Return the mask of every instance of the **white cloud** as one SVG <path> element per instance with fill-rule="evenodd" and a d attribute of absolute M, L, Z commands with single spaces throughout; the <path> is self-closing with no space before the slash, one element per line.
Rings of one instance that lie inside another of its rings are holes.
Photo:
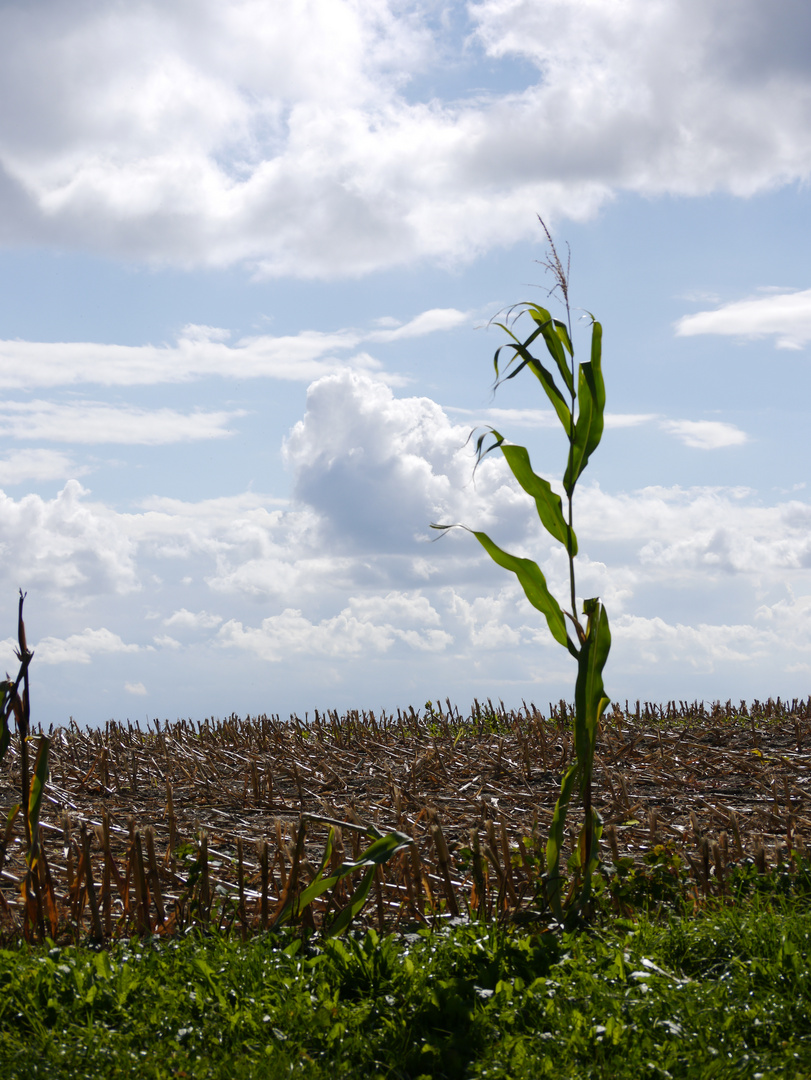
<path fill-rule="evenodd" d="M 604 418 L 606 430 L 634 428 L 655 423 L 663 430 L 679 438 L 687 445 L 695 448 L 712 449 L 724 446 L 740 444 L 748 440 L 746 434 L 729 422 L 712 421 L 666 420 L 658 413 L 616 413 L 606 412 Z M 447 412 L 479 418 L 499 428 L 503 425 L 511 427 L 530 427 L 560 429 L 560 422 L 556 414 L 550 409 L 509 409 L 491 408 L 474 414 L 472 410 L 450 407 Z"/>
<path fill-rule="evenodd" d="M 779 292 L 725 304 L 714 311 L 706 311 L 683 317 L 676 323 L 676 333 L 680 336 L 711 334 L 747 338 L 775 336 L 777 348 L 800 349 L 811 339 L 811 289 L 806 291 Z"/>
<path fill-rule="evenodd" d="M 703 421 L 675 420 L 661 422 L 663 429 L 679 438 L 686 446 L 698 449 L 714 449 L 740 445 L 749 440 L 747 434 L 731 423 L 718 421 Z"/>
<path fill-rule="evenodd" d="M 28 482 L 44 482 L 79 477 L 92 470 L 87 466 L 80 466 L 68 455 L 61 452 L 34 448 L 11 452 L 0 458 L 0 488 Z"/>
<path fill-rule="evenodd" d="M 0 547 L 6 592 L 21 585 L 32 593 L 31 617 L 50 598 L 50 634 L 35 646 L 43 667 L 132 654 L 131 684 L 141 679 L 135 656 L 148 651 L 179 667 L 197 662 L 207 674 L 216 670 L 217 657 L 230 656 L 232 664 L 285 661 L 296 680 L 309 665 L 360 663 L 369 674 L 377 664 L 403 664 L 420 654 L 420 670 L 440 656 L 477 676 L 532 682 L 568 677 L 567 656 L 558 657 L 540 615 L 528 605 L 514 579 L 493 565 L 470 534 L 458 532 L 435 544 L 426 543 L 430 520 L 459 521 L 487 530 L 506 549 L 537 559 L 556 594 L 567 595 L 566 554 L 541 531 L 530 500 L 515 487 L 502 460 L 493 456 L 471 482 L 473 456 L 465 427 L 458 426 L 428 397 L 396 397 L 391 388 L 356 372 L 325 376 L 310 387 L 305 416 L 292 432 L 286 448 L 299 501 L 274 501 L 256 492 L 194 502 L 154 497 L 127 513 L 111 508 L 71 480 L 55 499 L 0 496 Z M 811 660 L 811 506 L 792 497 L 764 506 L 749 489 L 653 487 L 614 493 L 585 483 L 578 492 L 578 592 L 605 598 L 615 635 L 613 684 L 654 669 L 711 672 L 724 665 L 803 665 Z M 700 609 L 700 621 L 680 613 Z M 785 600 L 787 584 L 797 597 Z"/>
<path fill-rule="evenodd" d="M 75 6 L 44 0 L 35 5 L 4 5 L 0 11 L 0 95 L 15 104 L 0 116 L 3 234 L 11 242 L 72 245 L 163 263 L 221 265 L 247 259 L 262 273 L 325 277 L 357 274 L 422 259 L 458 260 L 529 234 L 536 227 L 526 207 L 583 219 L 620 191 L 691 194 L 723 190 L 745 195 L 809 176 L 808 120 L 811 83 L 807 64 L 808 12 L 802 0 L 767 6 L 756 0 L 617 0 L 485 0 L 467 5 L 468 27 L 444 31 L 433 4 L 320 0 L 282 6 L 269 0 L 198 0 L 190 5 L 159 5 L 139 0 L 112 9 L 98 0 Z M 517 90 L 468 93 L 453 100 L 420 100 L 415 76 L 452 75 L 454 62 L 480 51 L 481 74 L 524 58 L 535 70 Z"/>
<path fill-rule="evenodd" d="M 226 425 L 246 413 L 242 410 L 228 412 L 210 412 L 201 410 L 186 414 L 167 408 L 151 410 L 127 406 L 113 406 L 91 401 L 75 402 L 68 404 L 37 400 L 30 402 L 0 402 L 0 425 L 5 436 L 17 439 L 48 440 L 76 444 L 92 444 L 161 445 L 205 439 L 229 437 L 233 433 Z"/>
<path fill-rule="evenodd" d="M 132 695 L 143 696 L 147 694 L 147 690 L 142 682 L 133 683 L 131 682 L 125 682 L 124 687 L 125 692 Z"/>
<path fill-rule="evenodd" d="M 196 613 L 191 612 L 183 607 L 162 621 L 165 626 L 186 629 L 209 629 L 217 626 L 223 621 L 221 616 L 203 611 Z"/>
<path fill-rule="evenodd" d="M 169 635 L 157 635 L 153 637 L 154 644 L 159 648 L 165 649 L 178 650 L 182 648 L 182 643 Z"/>
<path fill-rule="evenodd" d="M 153 596 L 157 578 L 187 589 L 169 606 L 150 604 L 168 631 L 207 632 L 235 617 L 232 604 L 249 600 L 302 612 L 312 622 L 314 606 L 321 609 L 315 623 L 345 608 L 347 598 L 453 586 L 488 589 L 500 577 L 469 535 L 455 535 L 431 545 L 430 522 L 461 522 L 490 532 L 496 541 L 537 559 L 563 580 L 565 568 L 549 560 L 556 545 L 540 531 L 531 502 L 515 485 L 501 457 L 490 456 L 472 479 L 474 457 L 466 426 L 454 425 L 438 405 L 426 397 L 396 397 L 386 385 L 354 372 L 324 377 L 309 388 L 305 417 L 292 430 L 284 451 L 293 473 L 296 501 L 273 500 L 257 492 L 195 502 L 152 497 L 136 511 L 122 513 L 92 498 L 75 480 L 54 498 L 0 496 L 0 540 L 3 578 L 13 587 L 36 588 L 81 604 L 109 594 Z M 659 580 L 693 581 L 717 573 L 773 577 L 811 567 L 810 512 L 806 504 L 794 500 L 763 508 L 745 490 L 702 488 L 647 488 L 631 493 L 608 493 L 587 484 L 578 493 L 578 535 L 584 553 L 591 543 L 614 545 L 604 572 L 593 569 L 603 594 L 623 567 L 638 576 L 623 578 L 618 593 L 630 603 L 638 586 Z M 683 432 L 707 446 L 734 440 L 729 428 L 714 422 L 693 422 Z"/>
<path fill-rule="evenodd" d="M 111 592 L 123 594 L 140 588 L 135 559 L 137 547 L 124 524 L 126 518 L 102 505 L 87 500 L 89 493 L 75 480 L 70 480 L 55 498 L 48 500 L 32 493 L 16 501 L 0 491 L 0 547 L 3 557 L 0 567 L 0 576 L 11 588 L 41 589 L 52 595 L 74 594 L 74 602 L 81 604 L 82 598 Z"/>
<path fill-rule="evenodd" d="M 752 492 L 743 488 L 678 488 L 648 487 L 634 492 L 610 494 L 593 485 L 583 487 L 578 504 L 578 538 L 586 551 L 590 541 L 624 545 L 623 561 L 635 566 L 642 578 L 652 582 L 679 582 L 687 587 L 717 579 L 719 575 L 740 575 L 754 582 L 785 583 L 788 572 L 797 571 L 800 578 L 811 568 L 811 505 L 792 500 L 769 506 L 760 505 Z"/>
<path fill-rule="evenodd" d="M 612 623 L 612 636 L 622 654 L 622 662 L 628 672 L 643 670 L 651 664 L 686 664 L 698 671 L 713 672 L 718 664 L 728 662 L 745 663 L 763 659 L 768 653 L 773 652 L 777 643 L 773 634 L 763 634 L 750 624 L 729 625 L 701 623 L 695 626 L 669 623 L 660 617 L 648 618 L 631 615 L 623 615 Z"/>
<path fill-rule="evenodd" d="M 366 341 L 384 343 L 454 329 L 468 321 L 468 314 L 454 309 L 434 309 L 419 314 L 408 322 L 393 329 L 340 329 L 333 332 L 303 331 L 295 335 L 245 337 L 229 345 L 227 331 L 202 325 L 186 325 L 174 345 L 152 345 L 128 346 L 91 343 L 0 341 L 0 389 L 27 389 L 91 383 L 106 386 L 125 386 L 182 383 L 206 377 L 227 377 L 235 379 L 267 378 L 310 382 L 327 373 L 349 367 L 368 372 L 380 370 L 380 361 L 357 347 Z M 230 414 L 208 414 L 212 418 L 225 417 Z"/>
<path fill-rule="evenodd" d="M 630 413 L 615 413 L 607 412 L 605 415 L 605 428 L 608 430 L 638 427 L 655 421 L 659 419 L 658 414 L 644 413 L 640 414 Z"/>
<path fill-rule="evenodd" d="M 16 652 L 18 645 L 17 640 L 10 638 L 0 640 L 0 670 L 6 673 L 16 672 L 19 668 L 20 663 Z"/>
<path fill-rule="evenodd" d="M 406 323 L 397 327 L 381 329 L 367 333 L 366 340 L 380 342 L 390 342 L 414 338 L 437 332 L 454 329 L 468 322 L 470 318 L 470 313 L 451 308 L 447 309 L 432 309 L 422 313 Z"/>
<path fill-rule="evenodd" d="M 222 645 L 250 651 L 265 660 L 275 662 L 301 654 L 323 656 L 333 659 L 347 659 L 386 654 L 398 640 L 413 650 L 423 652 L 444 650 L 453 640 L 452 636 L 439 627 L 440 617 L 424 596 L 389 593 L 386 597 L 350 598 L 348 606 L 336 616 L 313 623 L 298 610 L 286 609 L 279 615 L 264 619 L 258 628 L 244 628 L 241 622 L 231 620 L 223 625 L 217 636 Z"/>
<path fill-rule="evenodd" d="M 80 633 L 70 635 L 65 639 L 50 637 L 42 638 L 34 647 L 36 661 L 49 665 L 68 663 L 89 664 L 95 656 L 119 653 L 131 653 L 140 651 L 138 645 L 125 643 L 120 636 L 105 628 L 95 629 L 88 628 Z"/>
<path fill-rule="evenodd" d="M 344 372 L 321 379 L 308 388 L 306 417 L 295 425 L 285 445 L 285 458 L 295 473 L 295 496 L 313 508 L 327 527 L 333 550 L 342 554 L 347 544 L 356 549 L 385 552 L 410 550 L 417 538 L 426 538 L 430 522 L 459 520 L 465 512 L 480 525 L 484 525 L 498 514 L 514 519 L 517 494 L 501 462 L 486 460 L 477 472 L 475 488 L 472 482 L 473 455 L 466 427 L 451 424 L 440 406 L 427 397 L 396 398 L 389 387 L 356 373 Z"/>

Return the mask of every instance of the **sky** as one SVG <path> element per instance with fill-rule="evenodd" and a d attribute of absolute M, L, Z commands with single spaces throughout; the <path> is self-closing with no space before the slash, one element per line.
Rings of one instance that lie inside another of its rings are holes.
<path fill-rule="evenodd" d="M 179 0 L 171 5 L 143 0 L 1 0 L 0 30 L 0 663 L 13 675 L 18 591 L 25 591 L 33 719 L 45 725 L 135 720 L 408 707 L 448 697 L 464 711 L 474 699 L 538 704 L 572 698 L 576 666 L 508 575 L 461 529 L 436 540 L 431 522 L 459 522 L 538 562 L 561 601 L 567 594 L 567 561 L 496 454 L 474 473 L 472 430 L 489 424 L 529 450 L 537 473 L 560 484 L 567 445 L 535 380 L 519 377 L 494 391 L 492 357 L 505 336 L 490 320 L 519 300 L 554 305 L 539 214 L 570 261 L 576 355 L 588 358 L 590 312 L 602 322 L 607 430 L 576 491 L 577 596 L 604 599 L 614 640 L 604 679 L 611 700 L 747 700 L 811 695 L 811 504 L 808 483 L 811 416 L 811 6 L 798 0 L 488 0 Z"/>

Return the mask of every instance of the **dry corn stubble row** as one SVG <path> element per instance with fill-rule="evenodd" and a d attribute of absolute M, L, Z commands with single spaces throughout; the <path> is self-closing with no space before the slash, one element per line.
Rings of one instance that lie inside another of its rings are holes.
<path fill-rule="evenodd" d="M 319 713 L 309 722 L 268 717 L 139 725 L 108 723 L 103 729 L 58 728 L 51 734 L 51 772 L 41 819 L 44 855 L 38 868 L 41 932 L 105 937 L 216 921 L 248 932 L 271 924 L 284 903 L 316 876 L 331 822 L 340 823 L 330 865 L 355 858 L 370 841 L 362 827 L 404 831 L 415 843 L 379 869 L 362 918 L 386 929 L 454 914 L 508 915 L 529 905 L 537 889 L 538 865 L 563 771 L 573 754 L 569 709 L 562 702 L 544 717 L 533 705 L 517 711 L 476 703 L 469 718 L 439 706 L 391 715 Z M 727 861 L 751 856 L 761 864 L 781 858 L 784 849 L 803 850 L 811 828 L 811 779 L 806 749 L 811 723 L 811 697 L 807 702 L 698 706 L 615 708 L 603 721 L 595 764 L 596 804 L 607 825 L 605 850 L 639 859 L 654 845 L 669 841 L 688 859 L 704 892 Z M 20 884 L 26 873 L 21 814 L 0 849 L 0 922 L 7 937 L 19 934 L 23 915 Z M 361 871 L 306 909 L 301 918 L 315 926 L 348 902 Z M 0 806 L 6 814 L 19 798 L 19 748 L 14 739 L 0 770 Z"/>

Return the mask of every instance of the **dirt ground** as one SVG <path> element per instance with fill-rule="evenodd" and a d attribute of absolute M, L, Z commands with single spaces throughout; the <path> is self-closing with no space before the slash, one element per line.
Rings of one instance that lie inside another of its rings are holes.
<path fill-rule="evenodd" d="M 476 703 L 468 718 L 439 704 L 390 716 L 361 713 L 318 715 L 308 723 L 263 717 L 204 722 L 153 723 L 148 729 L 111 723 L 101 729 L 58 728 L 50 734 L 50 772 L 41 819 L 46 856 L 61 920 L 89 918 L 81 875 L 84 823 L 93 877 L 109 925 L 128 923 L 135 901 L 134 843 L 137 836 L 152 902 L 158 892 L 165 914 L 189 891 L 189 864 L 200 856 L 200 838 L 205 835 L 211 894 L 238 896 L 238 849 L 242 847 L 243 924 L 261 921 L 261 843 L 268 842 L 267 903 L 271 918 L 297 861 L 301 883 L 311 879 L 320 863 L 330 823 L 342 823 L 332 863 L 355 856 L 366 844 L 362 826 L 407 833 L 417 844 L 384 867 L 376 882 L 376 919 L 385 926 L 442 911 L 464 913 L 475 889 L 469 856 L 475 839 L 483 850 L 488 905 L 518 906 L 533 894 L 533 869 L 525 854 L 543 849 L 563 770 L 573 755 L 570 715 L 563 703 L 543 715 L 531 705 L 515 712 Z M 750 856 L 770 863 L 811 844 L 811 697 L 808 702 L 771 702 L 751 707 L 677 705 L 616 708 L 603 719 L 594 766 L 595 803 L 605 821 L 604 849 L 639 859 L 654 845 L 669 842 L 696 864 L 709 844 L 719 843 L 728 861 Z M 21 814 L 6 837 L 0 872 L 0 898 L 6 923 L 20 919 L 25 840 Z M 14 738 L 0 769 L 0 809 L 5 816 L 20 799 L 20 750 Z M 297 856 L 295 848 L 303 813 L 307 829 Z M 578 826 L 573 810 L 570 840 Z"/>

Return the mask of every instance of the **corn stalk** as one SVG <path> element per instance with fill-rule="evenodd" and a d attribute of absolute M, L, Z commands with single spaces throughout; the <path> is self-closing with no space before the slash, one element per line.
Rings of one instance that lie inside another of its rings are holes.
<path fill-rule="evenodd" d="M 547 480 L 534 473 L 527 448 L 507 442 L 501 432 L 488 427 L 476 444 L 477 466 L 488 453 L 499 449 L 518 484 L 534 500 L 538 517 L 545 530 L 567 550 L 569 574 L 569 608 L 563 607 L 551 592 L 541 569 L 534 561 L 507 553 L 482 531 L 470 530 L 495 563 L 515 574 L 529 602 L 543 614 L 553 638 L 577 661 L 574 729 L 575 759 L 563 776 L 546 847 L 546 888 L 548 900 L 558 921 L 581 913 L 588 907 L 593 873 L 596 869 L 602 824 L 592 800 L 592 776 L 598 724 L 609 701 L 601 679 L 611 642 L 607 613 L 598 597 L 584 600 L 582 610 L 586 626 L 577 614 L 575 563 L 578 548 L 573 523 L 573 503 L 576 484 L 603 436 L 605 393 L 602 371 L 602 325 L 592 317 L 590 359 L 576 366 L 572 342 L 568 265 L 564 268 L 549 232 L 541 220 L 549 246 L 549 256 L 544 265 L 556 279 L 552 292 L 558 291 L 565 305 L 566 321 L 555 319 L 545 307 L 527 301 L 508 310 L 506 321 L 495 324 L 511 339 L 497 349 L 494 357 L 497 385 L 527 369 L 539 382 L 563 427 L 568 443 L 568 455 L 562 485 L 566 503 Z M 576 790 L 582 799 L 585 820 L 571 862 L 580 884 L 564 911 L 560 865 L 567 810 Z M 512 329 L 521 315 L 529 316 L 534 328 L 523 341 Z M 542 340 L 553 363 L 547 366 L 529 350 Z M 512 353 L 502 372 L 499 366 L 504 349 Z M 443 531 L 454 525 L 432 525 Z"/>

